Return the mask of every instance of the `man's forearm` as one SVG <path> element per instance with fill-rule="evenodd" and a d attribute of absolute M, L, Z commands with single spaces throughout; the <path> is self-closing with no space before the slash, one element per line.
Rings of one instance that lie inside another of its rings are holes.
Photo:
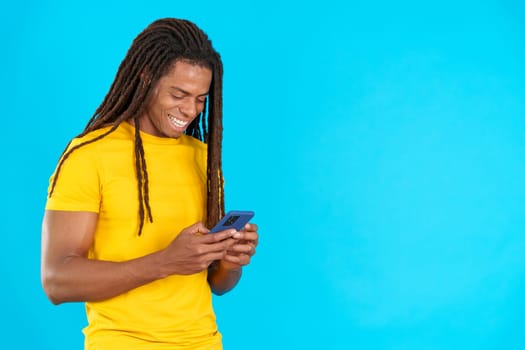
<path fill-rule="evenodd" d="M 226 262 L 222 260 L 221 261 L 217 261 L 212 264 L 209 269 L 208 281 L 212 290 L 214 294 L 219 295 L 224 294 L 234 288 L 240 279 L 242 272 L 242 266 Z"/>
<path fill-rule="evenodd" d="M 124 262 L 116 262 L 93 260 L 78 256 L 65 257 L 61 262 L 57 262 L 43 270 L 42 277 L 44 288 L 50 300 L 56 305 L 64 302 L 87 301 L 96 301 L 108 299 L 163 277 L 155 256 L 155 254 Z"/>

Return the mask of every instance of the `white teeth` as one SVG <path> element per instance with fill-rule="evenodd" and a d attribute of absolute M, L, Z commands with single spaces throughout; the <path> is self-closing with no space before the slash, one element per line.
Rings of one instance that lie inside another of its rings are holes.
<path fill-rule="evenodd" d="M 179 127 L 183 127 L 187 125 L 188 123 L 188 121 L 185 121 L 178 119 L 171 115 L 168 115 L 169 120 L 176 126 Z"/>

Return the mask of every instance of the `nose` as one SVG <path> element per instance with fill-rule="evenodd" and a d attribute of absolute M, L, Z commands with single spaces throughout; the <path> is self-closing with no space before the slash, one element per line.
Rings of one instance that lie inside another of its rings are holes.
<path fill-rule="evenodd" d="M 179 109 L 183 115 L 184 114 L 186 117 L 191 118 L 195 117 L 198 113 L 198 107 L 196 102 L 191 99 L 189 99 L 183 103 L 179 108 Z"/>

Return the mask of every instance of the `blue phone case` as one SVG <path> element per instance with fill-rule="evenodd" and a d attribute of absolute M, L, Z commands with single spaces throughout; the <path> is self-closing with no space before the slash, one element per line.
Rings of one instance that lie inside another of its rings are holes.
<path fill-rule="evenodd" d="M 210 233 L 215 233 L 224 230 L 233 228 L 240 232 L 244 227 L 250 220 L 254 215 L 254 211 L 229 211 L 220 221 L 220 222 L 211 229 Z"/>

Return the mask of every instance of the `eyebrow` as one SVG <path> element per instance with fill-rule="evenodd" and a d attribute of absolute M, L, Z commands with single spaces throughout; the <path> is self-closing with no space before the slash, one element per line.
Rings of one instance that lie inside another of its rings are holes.
<path fill-rule="evenodd" d="M 171 86 L 170 89 L 171 90 L 176 90 L 186 95 L 191 95 L 191 93 L 181 88 L 175 86 Z M 207 92 L 196 96 L 200 97 L 207 96 L 209 93 L 209 91 Z"/>

